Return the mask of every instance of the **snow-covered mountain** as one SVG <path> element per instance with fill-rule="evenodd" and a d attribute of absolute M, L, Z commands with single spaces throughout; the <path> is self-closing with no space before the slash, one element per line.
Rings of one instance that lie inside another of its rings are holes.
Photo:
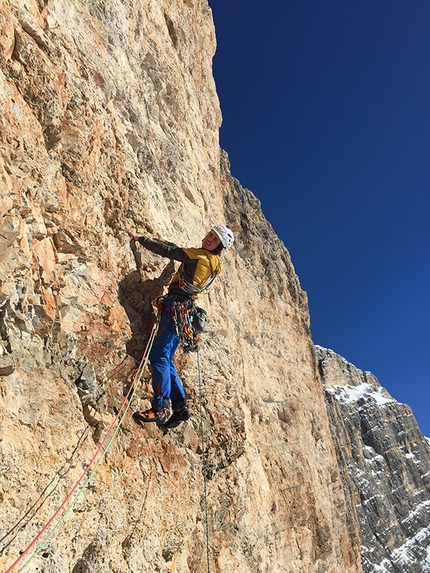
<path fill-rule="evenodd" d="M 317 347 L 320 374 L 325 388 L 327 406 L 346 498 L 352 513 L 356 513 L 360 525 L 362 564 L 364 573 L 428 573 L 430 569 L 430 454 L 429 441 L 420 431 L 410 408 L 394 400 L 371 373 L 361 371 L 331 350 Z"/>

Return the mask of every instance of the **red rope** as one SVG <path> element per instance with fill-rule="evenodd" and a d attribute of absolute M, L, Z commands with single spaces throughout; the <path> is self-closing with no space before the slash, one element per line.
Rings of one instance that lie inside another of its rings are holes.
<path fill-rule="evenodd" d="M 61 505 L 32 542 L 28 546 L 20 555 L 13 564 L 9 567 L 5 573 L 10 573 L 38 541 L 56 518 L 64 508 L 84 478 L 88 473 L 91 467 L 100 453 L 103 449 L 110 436 L 124 409 L 135 385 L 139 378 L 142 367 L 146 359 L 146 355 L 151 344 L 154 332 L 157 326 L 157 321 L 152 328 L 150 336 L 137 371 L 123 402 L 120 409 L 108 430 L 104 439 L 86 468 L 78 480 Z"/>

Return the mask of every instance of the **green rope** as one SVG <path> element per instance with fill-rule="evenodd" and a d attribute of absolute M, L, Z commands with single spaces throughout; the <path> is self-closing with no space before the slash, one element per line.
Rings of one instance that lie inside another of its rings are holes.
<path fill-rule="evenodd" d="M 202 467 L 204 486 L 204 500 L 205 518 L 207 565 L 207 571 L 210 573 L 210 556 L 209 533 L 209 519 L 207 495 L 207 477 L 206 458 L 204 437 L 203 416 L 202 389 L 202 385 L 199 350 L 197 346 L 197 356 L 198 376 L 199 390 L 200 412 L 201 448 L 202 446 Z"/>
<path fill-rule="evenodd" d="M 81 487 L 65 512 L 57 523 L 38 548 L 33 553 L 18 572 L 19 573 L 25 570 L 32 561 L 41 551 L 54 534 L 64 521 L 75 505 L 88 485 L 108 451 L 117 434 L 128 411 L 135 394 L 137 385 L 139 383 L 148 361 L 150 352 L 156 335 L 156 329 L 154 329 L 151 342 L 148 349 L 147 355 L 134 384 L 134 386 L 126 407 L 118 423 L 116 428 L 108 442 L 95 466 L 84 483 Z"/>

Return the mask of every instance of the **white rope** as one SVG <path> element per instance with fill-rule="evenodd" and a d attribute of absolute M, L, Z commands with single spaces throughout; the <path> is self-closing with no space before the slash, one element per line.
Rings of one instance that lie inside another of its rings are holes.
<path fill-rule="evenodd" d="M 199 351 L 197 347 L 197 360 L 198 372 L 199 390 L 200 412 L 201 447 L 202 449 L 202 467 L 204 486 L 204 503 L 206 527 L 206 540 L 207 562 L 207 569 L 208 573 L 210 573 L 210 557 L 209 534 L 209 516 L 208 512 L 207 489 L 207 478 L 206 457 L 204 437 L 203 416 L 202 389 L 202 385 L 200 363 Z"/>

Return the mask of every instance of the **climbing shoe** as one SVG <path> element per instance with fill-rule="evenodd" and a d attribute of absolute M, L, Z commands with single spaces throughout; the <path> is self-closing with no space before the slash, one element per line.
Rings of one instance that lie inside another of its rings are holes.
<path fill-rule="evenodd" d="M 163 425 L 166 420 L 166 414 L 164 410 L 159 411 L 153 408 L 147 410 L 142 412 L 133 412 L 133 420 L 140 424 L 150 422 L 154 422 L 158 425 Z"/>
<path fill-rule="evenodd" d="M 190 414 L 187 408 L 185 407 L 180 410 L 174 411 L 172 415 L 169 419 L 163 426 L 170 429 L 175 428 L 181 424 L 183 422 L 189 419 L 190 419 Z"/>

